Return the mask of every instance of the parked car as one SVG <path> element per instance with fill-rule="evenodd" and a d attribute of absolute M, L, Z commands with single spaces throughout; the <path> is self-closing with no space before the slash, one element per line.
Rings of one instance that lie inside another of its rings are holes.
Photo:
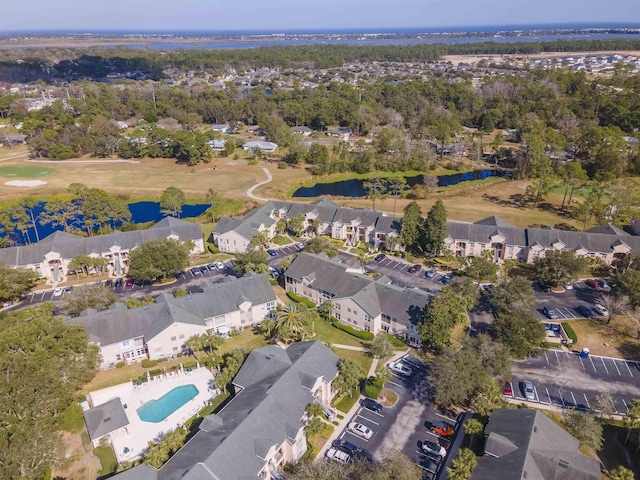
<path fill-rule="evenodd" d="M 64 292 L 67 293 L 71 292 L 74 288 L 74 286 L 68 286 L 64 288 Z"/>
<path fill-rule="evenodd" d="M 221 262 L 215 262 L 215 264 L 216 268 L 220 271 L 224 271 L 226 269 L 224 264 Z"/>
<path fill-rule="evenodd" d="M 565 289 L 566 290 L 573 290 L 573 284 L 570 282 L 565 282 L 564 281 L 563 286 Z"/>
<path fill-rule="evenodd" d="M 200 270 L 196 267 L 195 267 L 191 269 L 191 273 L 195 276 L 200 276 L 201 274 Z"/>
<path fill-rule="evenodd" d="M 332 447 L 336 449 L 340 450 L 346 453 L 351 456 L 355 456 L 360 453 L 360 449 L 352 443 L 345 440 L 337 439 L 332 442 Z"/>
<path fill-rule="evenodd" d="M 11 301 L 7 301 L 2 304 L 2 308 L 7 308 L 12 306 L 13 304 L 13 302 Z"/>
<path fill-rule="evenodd" d="M 276 257 L 278 255 L 277 252 L 273 249 L 268 249 L 266 252 L 272 257 Z"/>
<path fill-rule="evenodd" d="M 432 269 L 428 269 L 425 273 L 425 276 L 429 278 L 432 278 L 437 275 L 438 271 L 438 269 L 436 268 L 430 268 Z"/>
<path fill-rule="evenodd" d="M 386 255 L 382 253 L 380 253 L 374 257 L 375 261 L 379 262 L 385 259 L 386 257 Z"/>
<path fill-rule="evenodd" d="M 550 319 L 557 319 L 559 318 L 558 315 L 554 309 L 550 307 L 546 306 L 543 309 L 544 314 Z"/>
<path fill-rule="evenodd" d="M 442 283 L 446 285 L 447 284 L 448 284 L 452 277 L 452 275 L 451 274 L 447 274 L 443 276 L 442 276 L 440 280 L 441 282 Z"/>
<path fill-rule="evenodd" d="M 348 430 L 356 435 L 357 435 L 366 439 L 370 439 L 373 434 L 372 430 L 360 423 L 356 422 L 351 422 L 348 426 Z"/>
<path fill-rule="evenodd" d="M 113 288 L 114 283 L 113 282 L 112 280 L 107 280 L 106 282 L 105 280 L 104 286 L 108 287 L 109 288 Z"/>
<path fill-rule="evenodd" d="M 63 289 L 59 287 L 55 289 L 54 288 L 52 296 L 55 297 L 61 296 L 63 292 Z"/>
<path fill-rule="evenodd" d="M 399 362 L 392 362 L 387 365 L 387 366 L 392 372 L 405 376 L 409 376 L 412 374 L 412 370 L 410 368 L 403 364 Z"/>
<path fill-rule="evenodd" d="M 585 284 L 589 287 L 595 289 L 600 289 L 600 283 L 597 281 L 593 279 L 589 279 L 585 281 Z"/>
<path fill-rule="evenodd" d="M 123 284 L 123 280 L 122 278 L 118 278 L 115 280 L 115 284 L 114 284 L 116 288 L 121 287 Z"/>
<path fill-rule="evenodd" d="M 269 266 L 267 269 L 270 274 L 273 278 L 277 278 L 279 275 L 279 273 L 277 269 L 273 267 Z"/>
<path fill-rule="evenodd" d="M 606 280 L 604 279 L 598 279 L 597 281 L 600 286 L 600 288 L 606 289 L 610 288 L 610 286 Z"/>
<path fill-rule="evenodd" d="M 539 287 L 543 292 L 548 293 L 551 291 L 551 287 L 548 282 L 544 279 L 539 279 L 538 282 L 537 281 Z"/>
<path fill-rule="evenodd" d="M 325 454 L 328 459 L 344 464 L 349 463 L 350 459 L 350 455 L 343 451 L 334 448 L 330 448 Z"/>
<path fill-rule="evenodd" d="M 300 249 L 300 250 L 304 248 L 304 243 L 300 242 L 298 242 L 294 245 L 299 249 Z"/>
<path fill-rule="evenodd" d="M 445 422 L 436 421 L 431 423 L 429 430 L 432 432 L 445 437 L 453 435 L 455 432 L 454 426 Z"/>
<path fill-rule="evenodd" d="M 200 269 L 200 270 L 203 274 L 208 272 L 208 270 L 207 266 L 202 266 L 198 268 Z"/>
<path fill-rule="evenodd" d="M 434 442 L 426 440 L 422 442 L 422 449 L 424 452 L 431 453 L 437 455 L 441 457 L 445 457 L 447 453 L 446 449 L 442 446 Z"/>
<path fill-rule="evenodd" d="M 382 405 L 374 400 L 369 398 L 366 398 L 362 401 L 362 405 L 364 408 L 379 414 L 382 413 Z"/>
<path fill-rule="evenodd" d="M 217 271 L 217 268 L 215 263 L 211 263 L 207 265 L 207 268 L 211 271 Z"/>
<path fill-rule="evenodd" d="M 532 382 L 528 381 L 524 381 L 523 384 L 523 388 L 524 394 L 526 399 L 531 400 L 535 400 L 535 391 Z"/>
<path fill-rule="evenodd" d="M 595 306 L 594 304 L 593 311 L 595 311 L 599 316 L 603 317 L 607 317 L 609 314 L 608 310 L 603 306 L 598 304 L 596 304 Z"/>
<path fill-rule="evenodd" d="M 588 307 L 584 305 L 579 305 L 576 310 L 585 318 L 592 318 L 593 314 L 592 310 Z"/>
<path fill-rule="evenodd" d="M 125 283 L 125 286 L 127 287 L 131 287 L 135 284 L 134 283 L 133 279 L 127 279 Z"/>
<path fill-rule="evenodd" d="M 503 395 L 507 396 L 512 397 L 513 395 L 512 383 L 508 381 L 506 381 L 503 390 Z"/>
<path fill-rule="evenodd" d="M 416 273 L 420 271 L 422 267 L 421 266 L 416 264 L 416 265 L 411 266 L 408 270 L 409 273 Z"/>

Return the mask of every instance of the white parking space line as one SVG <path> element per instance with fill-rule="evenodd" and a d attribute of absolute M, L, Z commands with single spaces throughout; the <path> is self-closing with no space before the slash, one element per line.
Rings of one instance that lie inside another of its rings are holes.
<path fill-rule="evenodd" d="M 600 358 L 607 374 L 609 374 L 609 372 L 607 368 L 603 358 L 601 356 Z"/>
<path fill-rule="evenodd" d="M 617 362 L 614 360 L 612 360 L 614 365 L 615 366 L 617 371 L 619 375 L 620 377 L 621 375 L 621 373 L 617 365 Z"/>
<path fill-rule="evenodd" d="M 585 393 L 583 393 L 583 395 L 585 399 L 586 404 L 589 409 L 591 409 L 588 399 Z"/>
<path fill-rule="evenodd" d="M 441 438 L 441 437 L 433 432 L 429 431 L 431 430 L 426 430 L 426 432 L 427 434 L 437 438 L 439 438 L 437 439 Z"/>
<path fill-rule="evenodd" d="M 554 351 L 556 358 L 557 361 L 559 365 L 560 363 L 559 357 L 557 351 L 558 350 L 554 350 Z"/>
<path fill-rule="evenodd" d="M 574 395 L 572 391 L 570 391 L 571 395 L 573 399 L 573 405 L 577 407 L 577 402 Z"/>
<path fill-rule="evenodd" d="M 552 403 L 552 399 L 551 401 L 550 395 L 548 390 L 549 389 L 545 387 L 545 388 L 549 401 L 550 406 Z"/>
<path fill-rule="evenodd" d="M 627 411 L 628 414 L 629 412 L 629 410 L 626 402 L 623 398 L 622 401 Z"/>
<path fill-rule="evenodd" d="M 41 301 L 43 301 L 46 294 L 46 292 L 43 292 L 42 294 Z"/>
<path fill-rule="evenodd" d="M 398 384 L 391 381 L 389 381 L 388 384 L 390 384 L 400 388 L 404 388 L 403 386 Z M 400 378 L 404 378 L 397 374 L 393 373 L 392 374 Z"/>
<path fill-rule="evenodd" d="M 575 314 L 576 313 L 573 313 L 572 309 L 568 308 L 565 308 L 566 313 L 567 311 L 568 318 L 577 318 Z"/>
<path fill-rule="evenodd" d="M 626 360 L 624 363 L 627 368 L 629 373 L 631 376 L 632 378 L 633 376 L 633 375 L 628 365 L 628 363 Z"/>
<path fill-rule="evenodd" d="M 347 430 L 346 433 L 347 433 L 363 441 L 368 442 L 368 440 Z"/>
<path fill-rule="evenodd" d="M 558 390 L 560 397 L 560 398 L 562 402 L 563 408 L 566 408 L 566 405 L 561 391 L 559 390 Z"/>
<path fill-rule="evenodd" d="M 548 365 L 550 364 L 547 353 L 545 351 L 545 358 Z"/>
<path fill-rule="evenodd" d="M 590 355 L 589 358 L 592 364 L 594 371 L 597 372 L 597 370 L 593 361 L 592 357 Z"/>
<path fill-rule="evenodd" d="M 357 415 L 357 417 L 367 421 L 375 425 L 379 425 L 379 423 L 375 421 L 361 415 Z"/>
<path fill-rule="evenodd" d="M 579 358 L 580 362 L 581 363 L 584 370 L 586 370 L 586 368 L 583 361 L 581 356 L 577 357 Z"/>
<path fill-rule="evenodd" d="M 534 385 L 534 391 L 535 401 L 538 402 L 540 401 L 539 398 L 537 391 L 537 389 Z"/>

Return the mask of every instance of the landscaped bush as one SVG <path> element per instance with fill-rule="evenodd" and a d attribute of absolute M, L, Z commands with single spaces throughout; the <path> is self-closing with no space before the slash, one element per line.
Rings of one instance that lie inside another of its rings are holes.
<path fill-rule="evenodd" d="M 149 373 L 152 377 L 153 376 L 159 375 L 164 372 L 160 369 L 153 369 L 155 370 L 150 370 Z"/>
<path fill-rule="evenodd" d="M 368 332 L 355 329 L 349 326 L 341 324 L 337 320 L 333 319 L 332 323 L 334 327 L 335 327 L 355 337 L 360 339 L 369 341 L 373 340 L 375 336 L 372 332 Z"/>
<path fill-rule="evenodd" d="M 124 362 L 117 362 L 116 364 L 116 368 L 120 368 L 124 367 L 125 363 L 124 365 Z"/>
<path fill-rule="evenodd" d="M 368 378 L 365 384 L 364 391 L 364 395 L 369 398 L 374 399 L 378 399 L 382 391 L 383 386 L 375 376 Z"/>
<path fill-rule="evenodd" d="M 210 253 L 215 254 L 219 253 L 219 249 L 212 243 L 207 243 L 207 247 Z"/>
<path fill-rule="evenodd" d="M 298 295 L 293 292 L 287 292 L 287 296 L 293 301 L 297 303 L 301 303 L 306 306 L 310 308 L 315 308 L 316 304 L 310 300 L 305 298 Z"/>
<path fill-rule="evenodd" d="M 562 322 L 562 326 L 566 333 L 568 337 L 572 340 L 573 344 L 575 344 L 578 342 L 578 338 L 575 332 L 568 322 Z"/>
<path fill-rule="evenodd" d="M 145 368 L 151 368 L 156 366 L 157 365 L 157 361 L 156 360 L 144 359 L 141 363 L 142 367 Z"/>
<path fill-rule="evenodd" d="M 412 263 L 416 262 L 415 261 L 415 256 L 408 252 L 405 252 L 404 258 L 409 262 Z"/>
<path fill-rule="evenodd" d="M 177 288 L 173 293 L 174 297 L 177 298 L 182 297 L 188 295 L 188 291 L 186 289 L 182 288 Z"/>
<path fill-rule="evenodd" d="M 248 161 L 248 165 L 251 166 L 257 165 L 259 164 L 259 160 L 257 159 L 252 159 Z"/>
<path fill-rule="evenodd" d="M 286 169 L 288 166 L 289 165 L 285 162 L 279 162 L 278 165 L 278 169 Z"/>
<path fill-rule="evenodd" d="M 401 348 L 406 346 L 406 340 L 399 339 L 394 336 L 393 335 L 388 333 L 387 337 L 389 341 L 394 347 L 398 347 Z"/>

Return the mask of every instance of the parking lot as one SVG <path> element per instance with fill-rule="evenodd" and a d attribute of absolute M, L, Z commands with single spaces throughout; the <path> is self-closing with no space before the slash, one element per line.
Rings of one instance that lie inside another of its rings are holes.
<path fill-rule="evenodd" d="M 563 408 L 575 408 L 583 410 L 591 410 L 594 397 L 606 392 L 613 396 L 616 413 L 623 414 L 628 413 L 627 404 L 631 400 L 640 398 L 640 362 L 591 355 L 587 358 L 583 358 L 576 352 L 566 352 L 548 349 L 540 358 L 528 358 L 524 361 L 512 363 L 513 398 L 526 402 L 521 383 L 526 380 L 533 382 L 535 393 L 535 402 L 553 405 Z"/>
<path fill-rule="evenodd" d="M 409 356 L 403 358 L 401 363 L 413 370 L 409 377 L 394 374 L 392 379 L 384 386 L 398 394 L 398 402 L 393 407 L 384 407 L 380 413 L 360 407 L 348 423 L 356 422 L 364 425 L 372 431 L 371 437 L 367 439 L 352 432 L 346 427 L 337 438 L 350 442 L 363 451 L 365 457 L 379 459 L 388 451 L 401 450 L 421 467 L 427 479 L 437 479 L 446 462 L 457 454 L 455 450 L 451 451 L 452 437 L 448 438 L 429 431 L 432 422 L 445 421 L 455 426 L 457 417 L 448 416 L 435 410 L 432 403 L 432 392 L 427 379 L 427 367 L 420 359 Z M 446 454 L 444 458 L 436 454 L 425 453 L 422 449 L 422 445 L 425 440 L 431 441 L 446 448 Z"/>
<path fill-rule="evenodd" d="M 585 317 L 577 309 L 581 304 L 591 309 L 597 302 L 599 295 L 604 295 L 608 294 L 608 290 L 597 290 L 589 287 L 582 281 L 572 282 L 573 290 L 566 290 L 561 293 L 543 292 L 538 285 L 534 283 L 534 290 L 536 294 L 536 304 L 532 312 L 539 318 L 544 319 L 548 319 L 544 312 L 545 307 L 552 308 L 557 314 L 559 320 L 581 318 Z M 598 314 L 592 311 L 593 316 Z"/>
<path fill-rule="evenodd" d="M 396 286 L 412 288 L 417 287 L 425 290 L 429 292 L 434 293 L 442 289 L 443 285 L 442 281 L 442 274 L 438 273 L 432 278 L 427 277 L 425 268 L 421 268 L 419 272 L 413 273 L 408 272 L 409 268 L 413 265 L 397 259 L 394 257 L 388 256 L 381 261 L 371 260 L 365 267 L 367 271 L 378 272 L 388 277 Z"/>

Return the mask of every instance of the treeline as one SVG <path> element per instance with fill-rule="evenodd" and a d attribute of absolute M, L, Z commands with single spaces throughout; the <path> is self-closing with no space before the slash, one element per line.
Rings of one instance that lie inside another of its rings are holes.
<path fill-rule="evenodd" d="M 559 40 L 548 42 L 515 42 L 503 43 L 491 42 L 456 44 L 428 44 L 404 46 L 386 45 L 368 46 L 333 45 L 277 46 L 230 50 L 182 50 L 162 51 L 120 48 L 106 49 L 97 47 L 85 49 L 39 49 L 14 51 L 6 50 L 0 52 L 0 80 L 4 80 L 15 66 L 33 75 L 39 74 L 44 78 L 61 78 L 104 77 L 107 73 L 133 71 L 148 72 L 154 80 L 162 78 L 162 69 L 175 68 L 186 70 L 203 69 L 218 71 L 231 67 L 238 69 L 267 67 L 288 68 L 302 67 L 323 68 L 335 68 L 350 62 L 386 61 L 401 62 L 433 62 L 446 55 L 483 54 L 534 54 L 548 52 L 582 52 L 618 50 L 623 51 L 640 50 L 640 40 L 616 39 L 612 40 Z"/>

